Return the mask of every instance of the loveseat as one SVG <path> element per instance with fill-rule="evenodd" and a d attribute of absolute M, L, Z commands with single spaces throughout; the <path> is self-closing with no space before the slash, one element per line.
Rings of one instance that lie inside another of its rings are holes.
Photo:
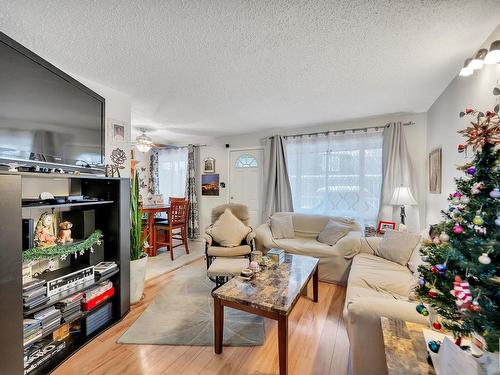
<path fill-rule="evenodd" d="M 287 216 L 291 215 L 293 226 L 293 238 L 284 238 L 278 239 L 273 237 L 270 222 L 261 225 L 255 230 L 256 235 L 255 240 L 257 250 L 265 252 L 269 249 L 276 247 L 283 248 L 286 252 L 294 254 L 313 256 L 319 259 L 319 279 L 322 281 L 342 284 L 346 284 L 352 259 L 359 252 L 361 233 L 361 228 L 359 224 L 350 219 L 339 217 L 283 212 L 273 214 L 271 218 Z M 349 226 L 351 230 L 333 246 L 318 241 L 317 238 L 319 234 L 330 220 L 343 225 Z"/>
<path fill-rule="evenodd" d="M 411 300 L 412 291 L 415 285 L 417 268 L 421 261 L 419 254 L 419 245 L 416 245 L 407 265 L 402 265 L 379 256 L 379 251 L 382 238 L 373 237 L 361 238 L 360 252 L 353 259 L 348 279 L 343 315 L 347 325 L 351 356 L 351 375 L 386 375 L 387 371 L 383 338 L 380 321 L 381 316 L 429 325 L 429 318 L 421 315 L 416 311 L 416 301 Z"/>

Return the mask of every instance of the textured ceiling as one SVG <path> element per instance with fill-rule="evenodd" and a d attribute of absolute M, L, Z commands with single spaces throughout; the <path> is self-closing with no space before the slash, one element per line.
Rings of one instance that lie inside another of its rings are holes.
<path fill-rule="evenodd" d="M 465 58 L 472 54 L 494 29 L 500 19 L 500 1 L 377 0 L 330 1 L 239 1 L 161 1 L 1 0 L 0 5 L 0 30 L 62 68 L 129 94 L 132 98 L 132 125 L 162 128 L 154 133 L 158 142 L 194 140 L 201 137 L 246 133 L 263 129 L 316 124 L 388 113 L 426 111 L 457 73 Z"/>

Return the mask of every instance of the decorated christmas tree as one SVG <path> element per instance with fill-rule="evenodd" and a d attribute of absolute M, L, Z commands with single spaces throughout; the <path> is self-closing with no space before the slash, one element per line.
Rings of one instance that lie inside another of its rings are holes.
<path fill-rule="evenodd" d="M 456 191 L 450 193 L 448 210 L 442 212 L 444 220 L 435 226 L 437 235 L 423 244 L 421 250 L 425 264 L 419 267 L 420 277 L 417 293 L 421 301 L 431 306 L 438 315 L 440 320 L 432 322 L 435 329 L 443 327 L 452 331 L 455 337 L 467 336 L 473 333 L 482 336 L 486 342 L 488 351 L 494 352 L 499 350 L 500 320 L 500 280 L 497 269 L 500 252 L 500 167 L 499 163 L 500 151 L 500 121 L 497 104 L 495 111 L 481 112 L 469 108 L 460 113 L 460 117 L 472 117 L 471 126 L 459 132 L 466 138 L 465 145 L 458 145 L 458 152 L 466 152 L 471 148 L 474 153 L 472 160 L 459 168 L 465 174 L 456 180 Z M 428 315 L 428 309 L 421 303 L 416 309 L 422 314 Z M 498 95 L 498 87 L 493 93 Z"/>

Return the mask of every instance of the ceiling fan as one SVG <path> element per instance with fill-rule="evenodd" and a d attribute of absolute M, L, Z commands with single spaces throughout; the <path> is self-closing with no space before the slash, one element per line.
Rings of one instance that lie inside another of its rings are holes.
<path fill-rule="evenodd" d="M 170 146 L 162 144 L 157 144 L 153 143 L 152 139 L 145 133 L 148 132 L 154 131 L 154 129 L 150 129 L 141 127 L 137 129 L 142 133 L 140 135 L 136 137 L 135 142 L 132 143 L 136 146 L 137 150 L 144 153 L 150 151 L 151 148 L 167 148 Z"/>

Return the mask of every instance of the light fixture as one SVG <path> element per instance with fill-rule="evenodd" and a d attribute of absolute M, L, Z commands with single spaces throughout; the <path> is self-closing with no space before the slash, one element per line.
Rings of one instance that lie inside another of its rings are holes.
<path fill-rule="evenodd" d="M 488 50 L 486 49 L 480 49 L 470 63 L 470 67 L 471 66 L 473 70 L 477 70 L 482 68 L 484 63 L 484 59 L 486 56 L 488 52 Z"/>
<path fill-rule="evenodd" d="M 490 47 L 489 51 L 484 60 L 485 65 L 486 64 L 492 64 L 499 63 L 500 61 L 500 40 L 495 40 L 490 46 Z"/>
<path fill-rule="evenodd" d="M 469 58 L 465 60 L 464 65 L 459 74 L 461 76 L 469 76 L 473 74 L 473 69 L 470 64 L 472 60 L 473 59 Z"/>
<path fill-rule="evenodd" d="M 143 133 L 142 134 L 136 137 L 136 147 L 139 151 L 144 153 L 149 151 L 152 148 L 153 144 L 151 138 L 146 135 L 144 128 L 139 130 Z"/>
<path fill-rule="evenodd" d="M 401 220 L 401 224 L 405 225 L 405 220 L 406 214 L 405 209 L 405 205 L 416 205 L 417 203 L 413 196 L 409 187 L 401 186 L 395 188 L 392 198 L 390 202 L 391 205 L 396 205 L 400 206 L 401 210 L 400 214 Z"/>

